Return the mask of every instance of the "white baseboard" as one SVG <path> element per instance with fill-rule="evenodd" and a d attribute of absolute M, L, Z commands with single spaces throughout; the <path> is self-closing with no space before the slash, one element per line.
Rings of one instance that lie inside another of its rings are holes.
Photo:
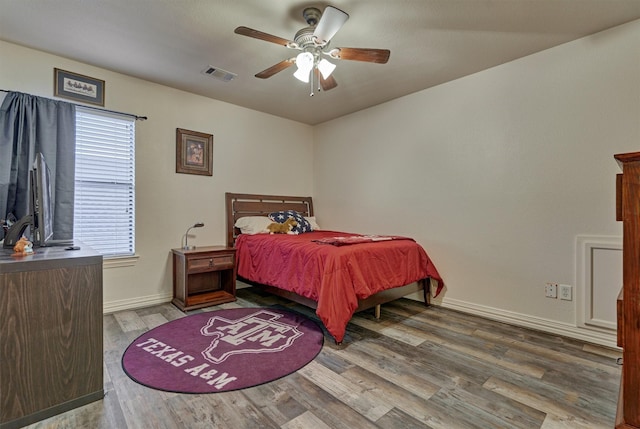
<path fill-rule="evenodd" d="M 112 301 L 103 303 L 103 314 L 110 314 L 118 311 L 136 309 L 166 303 L 171 301 L 174 295 L 170 294 L 159 294 L 157 295 L 153 295 L 128 299 Z"/>
<path fill-rule="evenodd" d="M 504 310 L 453 299 L 444 298 L 438 305 L 447 308 L 514 325 L 558 335 L 575 339 L 611 348 L 618 349 L 617 344 L 617 335 L 616 331 L 595 330 L 574 326 L 570 324 L 519 313 Z"/>
<path fill-rule="evenodd" d="M 111 301 L 103 303 L 103 314 L 110 314 L 119 311 L 136 309 L 171 302 L 173 296 L 170 292 L 169 294 L 161 294 L 142 297 Z M 236 281 L 236 289 L 241 289 L 251 286 L 240 281 Z"/>
<path fill-rule="evenodd" d="M 444 298 L 441 303 L 434 304 L 454 310 L 514 325 L 563 336 L 603 346 L 617 349 L 617 335 L 615 331 L 609 332 L 601 330 L 598 331 L 574 326 L 570 324 L 490 307 L 448 298 Z M 119 311 L 141 308 L 170 302 L 173 294 L 159 294 L 148 296 L 107 302 L 103 303 L 103 313 L 108 314 Z"/>

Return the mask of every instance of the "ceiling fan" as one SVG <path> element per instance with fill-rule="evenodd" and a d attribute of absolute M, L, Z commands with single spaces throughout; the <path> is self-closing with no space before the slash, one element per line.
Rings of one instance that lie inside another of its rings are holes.
<path fill-rule="evenodd" d="M 384 49 L 352 48 L 337 48 L 329 49 L 330 40 L 348 19 L 349 15 L 341 10 L 328 5 L 323 12 L 314 7 L 305 8 L 302 15 L 309 26 L 297 31 L 293 41 L 276 36 L 243 26 L 238 27 L 233 31 L 238 34 L 278 44 L 288 48 L 303 51 L 295 57 L 286 59 L 256 74 L 255 77 L 265 79 L 295 64 L 297 69 L 293 76 L 304 82 L 311 82 L 311 96 L 314 96 L 314 79 L 319 82 L 318 90 L 327 91 L 336 87 L 337 83 L 331 74 L 336 66 L 322 56 L 338 60 L 351 60 L 384 64 L 388 61 L 391 51 Z"/>

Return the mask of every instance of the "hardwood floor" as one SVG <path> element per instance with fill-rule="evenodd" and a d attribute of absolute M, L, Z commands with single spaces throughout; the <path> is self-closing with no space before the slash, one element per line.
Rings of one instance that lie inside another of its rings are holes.
<path fill-rule="evenodd" d="M 620 353 L 574 340 L 532 331 L 404 299 L 383 306 L 381 320 L 375 320 L 371 311 L 357 315 L 349 325 L 343 345 L 337 346 L 325 331 L 325 345 L 316 359 L 296 373 L 267 384 L 239 391 L 201 395 L 190 395 L 162 392 L 138 385 L 124 374 L 120 360 L 127 345 L 144 331 L 185 315 L 171 304 L 104 315 L 104 340 L 105 396 L 102 400 L 29 426 L 33 428 L 270 428 L 294 429 L 305 428 L 421 428 L 444 429 L 467 428 L 613 428 L 621 372 L 616 360 Z M 238 290 L 238 301 L 201 311 L 223 308 L 284 305 L 315 318 L 311 310 L 249 288 Z"/>

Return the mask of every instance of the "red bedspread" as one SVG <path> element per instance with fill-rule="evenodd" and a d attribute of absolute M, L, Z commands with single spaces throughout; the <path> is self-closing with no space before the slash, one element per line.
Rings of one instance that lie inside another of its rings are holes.
<path fill-rule="evenodd" d="M 248 280 L 293 292 L 318 302 L 316 313 L 337 342 L 342 342 L 347 325 L 358 305 L 358 299 L 364 299 L 380 291 L 409 284 L 422 279 L 431 278 L 438 281 L 437 296 L 443 285 L 440 275 L 422 247 L 411 239 L 374 241 L 343 246 L 321 244 L 313 241 L 336 237 L 351 237 L 355 234 L 330 231 L 316 231 L 299 235 L 277 234 L 260 234 L 252 235 L 242 234 L 236 238 L 238 275 Z"/>

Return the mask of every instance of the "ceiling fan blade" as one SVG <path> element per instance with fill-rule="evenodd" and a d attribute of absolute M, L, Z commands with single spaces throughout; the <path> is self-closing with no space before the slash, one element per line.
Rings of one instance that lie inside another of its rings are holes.
<path fill-rule="evenodd" d="M 289 67 L 295 63 L 295 59 L 291 58 L 292 59 L 287 59 L 280 62 L 256 74 L 255 77 L 263 79 L 269 78 L 279 72 L 284 70 Z"/>
<path fill-rule="evenodd" d="M 327 6 L 324 11 L 315 29 L 313 34 L 316 38 L 318 43 L 323 45 L 331 39 L 348 19 L 349 15 L 341 10 L 331 6 Z"/>
<path fill-rule="evenodd" d="M 281 45 L 287 47 L 292 41 L 276 36 L 243 26 L 235 28 L 234 33 L 238 34 L 270 42 Z"/>
<path fill-rule="evenodd" d="M 331 75 L 326 79 L 323 78 L 321 74 L 320 75 L 320 84 L 323 91 L 327 91 L 336 87 L 337 87 L 337 83 L 333 76 Z"/>
<path fill-rule="evenodd" d="M 319 79 L 320 85 L 323 91 L 327 91 L 336 87 L 337 87 L 337 83 L 333 76 L 331 75 L 327 78 L 325 79 L 317 68 L 314 69 L 314 74 L 316 79 Z"/>
<path fill-rule="evenodd" d="M 328 53 L 333 58 L 345 60 L 351 60 L 383 64 L 387 63 L 390 55 L 390 51 L 385 49 L 350 48 L 335 48 Z"/>

